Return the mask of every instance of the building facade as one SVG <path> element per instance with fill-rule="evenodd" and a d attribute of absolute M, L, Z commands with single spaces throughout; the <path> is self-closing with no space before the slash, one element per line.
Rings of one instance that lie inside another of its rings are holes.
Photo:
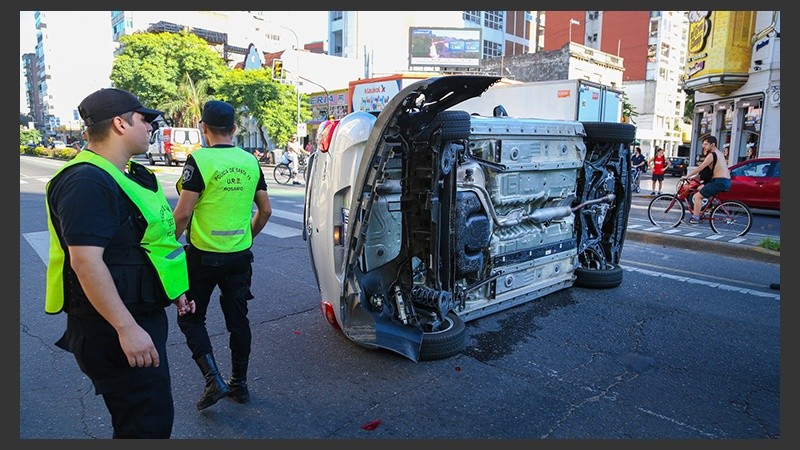
<path fill-rule="evenodd" d="M 533 16 L 530 11 L 329 11 L 328 50 L 330 55 L 356 59 L 364 62 L 364 78 L 384 76 L 423 69 L 411 66 L 409 30 L 413 27 L 424 27 L 454 29 L 480 29 L 480 58 L 488 58 L 521 55 L 529 52 Z M 447 72 L 441 67 L 432 66 L 424 68 L 434 72 Z"/>
<path fill-rule="evenodd" d="M 702 140 L 707 136 L 716 136 L 721 149 L 729 146 L 729 163 L 733 164 L 757 156 L 780 157 L 780 11 L 693 11 L 691 15 L 689 54 L 687 65 L 686 88 L 695 91 L 694 126 L 691 142 L 691 160 L 696 163 L 702 156 Z"/>
<path fill-rule="evenodd" d="M 83 20 L 81 39 L 76 39 L 74 31 L 74 13 L 69 11 L 34 11 L 36 41 L 35 56 L 27 59 L 26 77 L 31 83 L 29 97 L 29 113 L 34 115 L 35 125 L 47 138 L 69 140 L 69 136 L 79 135 L 81 127 L 77 106 L 84 97 L 93 91 L 110 85 L 110 76 L 113 58 L 113 50 L 108 11 L 87 11 L 80 13 Z"/>
<path fill-rule="evenodd" d="M 688 135 L 684 121 L 684 111 L 686 96 L 682 84 L 687 52 L 688 26 L 688 15 L 686 11 L 546 11 L 544 50 L 558 49 L 567 41 L 574 40 L 583 45 L 621 58 L 624 62 L 622 89 L 637 115 L 632 118 L 637 128 L 637 139 L 645 155 L 654 156 L 656 148 L 664 148 L 667 156 L 677 156 Z"/>

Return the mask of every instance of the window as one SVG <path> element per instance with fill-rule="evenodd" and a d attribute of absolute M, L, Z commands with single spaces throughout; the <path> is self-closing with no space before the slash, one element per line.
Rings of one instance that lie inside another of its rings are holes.
<path fill-rule="evenodd" d="M 331 21 L 335 21 L 340 20 L 343 18 L 343 11 L 330 11 L 330 13 Z"/>
<path fill-rule="evenodd" d="M 483 43 L 483 58 L 491 58 L 501 56 L 502 50 L 501 45 L 492 41 L 484 40 Z"/>
<path fill-rule="evenodd" d="M 503 11 L 486 11 L 485 13 L 484 26 L 491 29 L 502 30 L 503 28 Z"/>
<path fill-rule="evenodd" d="M 481 22 L 481 11 L 463 11 L 462 16 L 463 20 L 475 23 L 476 24 L 480 24 Z"/>

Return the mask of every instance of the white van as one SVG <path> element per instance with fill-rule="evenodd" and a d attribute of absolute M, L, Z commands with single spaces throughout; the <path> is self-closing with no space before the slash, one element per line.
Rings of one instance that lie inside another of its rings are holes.
<path fill-rule="evenodd" d="M 165 163 L 165 165 L 176 165 L 184 163 L 191 152 L 202 146 L 200 129 L 195 128 L 160 127 L 152 133 L 148 151 L 146 155 L 150 165 L 154 165 L 157 160 Z"/>

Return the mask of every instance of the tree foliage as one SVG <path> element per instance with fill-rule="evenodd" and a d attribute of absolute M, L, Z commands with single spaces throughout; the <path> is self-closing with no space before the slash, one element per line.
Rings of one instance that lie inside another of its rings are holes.
<path fill-rule="evenodd" d="M 171 119 L 173 126 L 180 127 L 187 127 L 192 128 L 197 127 L 201 118 L 202 108 L 205 103 L 213 98 L 208 92 L 208 84 L 207 80 L 193 81 L 187 72 L 183 81 L 178 86 L 177 93 L 173 99 L 163 104 L 160 109 L 164 111 L 165 115 Z"/>
<path fill-rule="evenodd" d="M 192 81 L 204 80 L 211 92 L 227 70 L 225 63 L 221 56 L 210 47 L 207 42 L 197 36 L 186 32 L 176 33 L 136 33 L 120 37 L 122 52 L 115 58 L 110 77 L 114 86 L 132 92 L 137 95 L 146 106 L 162 109 L 179 96 L 179 85 L 188 76 Z"/>
<path fill-rule="evenodd" d="M 114 86 L 135 93 L 146 106 L 162 110 L 174 126 L 193 127 L 199 123 L 202 105 L 212 99 L 227 101 L 244 117 L 252 116 L 257 122 L 262 141 L 266 143 L 271 140 L 279 147 L 284 147 L 292 134 L 296 134 L 297 112 L 297 94 L 293 87 L 272 80 L 270 68 L 246 70 L 228 68 L 222 58 L 202 39 L 188 32 L 166 33 L 137 33 L 120 37 L 122 51 L 114 60 L 111 77 Z M 300 99 L 300 121 L 304 122 L 312 117 L 305 96 Z M 240 131 L 246 128 L 240 119 L 237 124 Z"/>
<path fill-rule="evenodd" d="M 34 129 L 30 129 L 26 127 L 20 126 L 20 132 L 19 137 L 20 141 L 20 145 L 24 145 L 30 143 L 39 144 L 41 141 L 41 134 L 38 130 Z"/>
<path fill-rule="evenodd" d="M 695 93 L 692 89 L 692 91 L 686 91 L 686 98 L 684 108 L 684 113 L 683 117 L 685 123 L 692 123 L 694 116 L 695 97 Z"/>
<path fill-rule="evenodd" d="M 293 88 L 272 80 L 270 69 L 260 69 L 246 70 L 234 69 L 226 73 L 217 91 L 218 99 L 229 102 L 239 111 L 251 116 L 256 120 L 263 142 L 267 142 L 264 131 L 278 147 L 284 147 L 288 141 L 290 136 L 296 132 L 296 94 Z M 311 115 L 301 98 L 301 120 L 308 120 Z"/>
<path fill-rule="evenodd" d="M 635 107 L 629 100 L 626 93 L 623 93 L 622 114 L 623 123 L 637 124 L 633 118 L 639 115 L 639 114 Z"/>

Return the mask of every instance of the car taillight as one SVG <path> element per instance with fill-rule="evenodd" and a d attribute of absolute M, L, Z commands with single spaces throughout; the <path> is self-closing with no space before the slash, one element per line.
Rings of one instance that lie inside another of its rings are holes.
<path fill-rule="evenodd" d="M 170 154 L 171 152 L 172 143 L 171 141 L 168 141 L 164 142 L 164 153 L 166 154 Z"/>
<path fill-rule="evenodd" d="M 333 307 L 330 303 L 326 301 L 321 301 L 321 310 L 323 314 L 329 323 L 337 330 L 341 331 L 341 328 L 336 320 L 335 314 L 333 308 Z"/>
<path fill-rule="evenodd" d="M 330 120 L 325 123 L 322 128 L 322 133 L 319 140 L 319 149 L 323 152 L 328 152 L 331 144 L 333 133 L 339 122 L 338 120 Z"/>
<path fill-rule="evenodd" d="M 333 226 L 333 241 L 335 245 L 343 245 L 343 227 L 340 225 L 335 225 L 337 226 Z"/>

